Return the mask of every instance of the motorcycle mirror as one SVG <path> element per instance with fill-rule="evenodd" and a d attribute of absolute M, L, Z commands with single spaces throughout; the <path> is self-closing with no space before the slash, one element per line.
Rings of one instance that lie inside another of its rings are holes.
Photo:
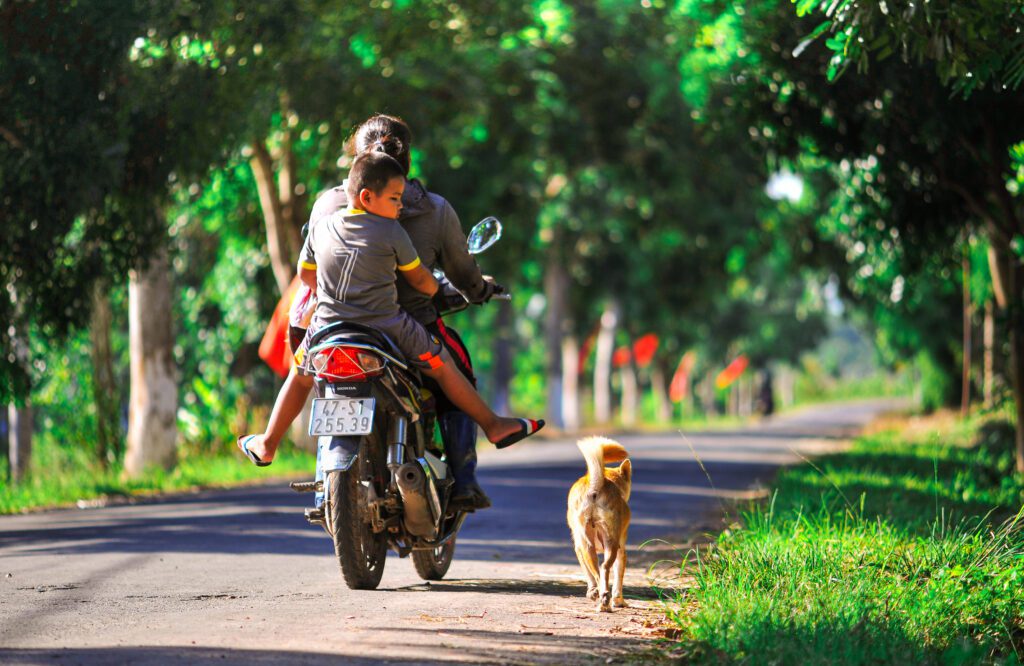
<path fill-rule="evenodd" d="M 471 230 L 467 240 L 469 253 L 474 255 L 482 252 L 490 247 L 500 239 L 502 234 L 502 224 L 496 217 L 489 216 L 477 223 Z"/>

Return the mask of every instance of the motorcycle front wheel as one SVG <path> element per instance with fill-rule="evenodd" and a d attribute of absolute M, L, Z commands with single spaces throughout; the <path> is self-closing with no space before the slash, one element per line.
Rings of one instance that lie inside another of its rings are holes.
<path fill-rule="evenodd" d="M 432 550 L 416 550 L 411 554 L 416 572 L 423 580 L 436 581 L 443 579 L 452 562 L 455 549 L 455 536 L 443 545 Z"/>
<path fill-rule="evenodd" d="M 376 589 L 382 577 L 387 553 L 387 538 L 385 532 L 373 533 L 367 502 L 367 488 L 361 479 L 368 478 L 370 483 L 379 484 L 382 478 L 383 463 L 375 460 L 372 452 L 375 447 L 370 446 L 368 459 L 362 458 L 348 471 L 331 471 L 327 476 L 326 518 L 330 527 L 343 579 L 349 588 L 365 590 Z M 377 488 L 378 495 L 382 494 L 383 488 Z"/>

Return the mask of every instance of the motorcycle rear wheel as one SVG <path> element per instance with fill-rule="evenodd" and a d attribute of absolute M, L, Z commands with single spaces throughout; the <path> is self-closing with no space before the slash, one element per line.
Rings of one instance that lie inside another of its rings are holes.
<path fill-rule="evenodd" d="M 455 549 L 455 536 L 443 545 L 433 550 L 416 550 L 411 554 L 416 572 L 423 580 L 434 581 L 443 580 L 452 562 Z"/>
<path fill-rule="evenodd" d="M 366 502 L 366 490 L 360 480 L 359 468 L 364 464 L 373 465 L 371 461 L 360 460 L 348 471 L 334 471 L 328 473 L 328 495 L 325 504 L 330 528 L 343 579 L 349 588 L 365 590 L 376 589 L 382 577 L 387 553 L 387 533 L 374 533 L 369 518 Z M 379 476 L 371 469 L 369 475 L 372 480 Z"/>

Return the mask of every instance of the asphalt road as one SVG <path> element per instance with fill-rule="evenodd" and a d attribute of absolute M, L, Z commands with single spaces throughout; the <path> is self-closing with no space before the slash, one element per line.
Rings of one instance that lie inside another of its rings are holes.
<path fill-rule="evenodd" d="M 715 532 L 734 500 L 755 497 L 777 467 L 834 448 L 894 402 L 863 402 L 810 409 L 738 430 L 687 433 L 633 434 L 618 437 L 630 452 L 634 470 L 627 597 L 632 607 L 609 614 L 595 614 L 573 553 L 565 518 L 566 492 L 585 469 L 573 440 L 535 441 L 500 452 L 489 448 L 482 455 L 480 479 L 494 501 L 494 508 L 470 517 L 459 537 L 456 558 L 445 581 L 428 585 L 418 579 L 410 562 L 390 556 L 379 591 L 349 591 L 342 582 L 329 537 L 303 520 L 302 509 L 311 496 L 293 494 L 282 481 L 263 486 L 190 494 L 140 504 L 0 517 L 0 663 L 52 664 L 285 663 L 612 663 L 649 646 L 660 616 L 651 577 L 667 588 L 679 583 L 672 575 L 690 540 Z"/>

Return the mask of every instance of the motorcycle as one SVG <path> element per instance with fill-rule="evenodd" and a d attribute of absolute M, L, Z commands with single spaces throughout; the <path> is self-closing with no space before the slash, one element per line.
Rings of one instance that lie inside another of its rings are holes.
<path fill-rule="evenodd" d="M 324 327 L 310 341 L 306 362 L 315 376 L 315 392 L 308 433 L 318 438 L 316 480 L 289 484 L 297 492 L 315 492 L 314 507 L 304 510 L 308 522 L 322 526 L 332 539 L 344 581 L 351 589 L 375 589 L 381 580 L 389 547 L 403 558 L 411 555 L 417 574 L 425 580 L 442 580 L 452 563 L 458 533 L 469 513 L 448 507 L 454 483 L 451 470 L 435 432 L 435 400 L 416 369 L 408 363 L 395 345 L 383 334 L 365 326 L 343 322 Z M 479 254 L 499 240 L 503 228 L 497 218 L 489 217 L 474 226 L 467 239 L 470 254 Z M 468 308 L 469 300 L 435 270 L 441 285 L 445 314 Z M 505 293 L 494 297 L 509 299 Z"/>

